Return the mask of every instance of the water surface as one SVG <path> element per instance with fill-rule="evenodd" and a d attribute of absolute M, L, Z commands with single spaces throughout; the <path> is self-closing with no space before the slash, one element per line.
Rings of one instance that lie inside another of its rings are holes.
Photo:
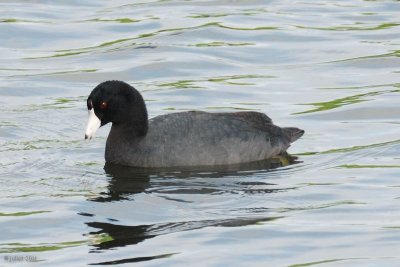
<path fill-rule="evenodd" d="M 400 241 L 400 183 L 398 179 L 400 164 L 399 92 L 400 88 L 400 3 L 396 1 L 230 1 L 226 0 L 212 1 L 62 1 L 2 1 L 0 18 L 0 202 L 0 266 L 84 266 L 88 264 L 134 266 L 399 266 L 398 245 Z M 253 110 L 267 113 L 278 125 L 301 127 L 307 134 L 289 149 L 298 156 L 298 163 L 273 169 L 267 164 L 217 169 L 148 171 L 105 166 L 103 155 L 109 126 L 103 127 L 92 142 L 83 142 L 87 114 L 85 100 L 93 87 L 106 79 L 119 79 L 131 83 L 142 93 L 147 103 L 150 117 L 183 110 L 227 111 Z"/>

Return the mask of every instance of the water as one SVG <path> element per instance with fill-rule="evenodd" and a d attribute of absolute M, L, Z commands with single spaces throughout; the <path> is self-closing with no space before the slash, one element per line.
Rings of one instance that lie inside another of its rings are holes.
<path fill-rule="evenodd" d="M 399 1 L 177 1 L 38 1 L 2 1 L 0 5 L 0 170 L 0 198 L 0 266 L 84 266 L 88 264 L 112 264 L 124 266 L 348 266 L 399 266 L 400 218 L 399 212 L 400 184 L 398 178 L 400 163 L 399 115 L 400 65 Z M 104 166 L 103 153 L 109 126 L 100 129 L 96 138 L 89 143 L 83 140 L 87 114 L 85 100 L 93 87 L 105 79 L 119 79 L 129 82 L 141 91 L 147 103 L 150 116 L 191 109 L 213 111 L 255 110 L 267 113 L 278 125 L 301 127 L 307 133 L 289 149 L 297 155 L 299 163 L 275 169 L 262 165 L 242 168 L 170 171 L 146 171 Z"/>

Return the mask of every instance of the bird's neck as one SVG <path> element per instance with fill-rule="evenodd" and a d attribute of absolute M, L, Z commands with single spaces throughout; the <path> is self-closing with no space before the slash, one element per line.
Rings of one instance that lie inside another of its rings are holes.
<path fill-rule="evenodd" d="M 144 101 L 141 95 L 137 94 L 135 98 L 136 99 L 135 103 L 131 106 L 129 114 L 130 115 L 125 124 L 124 127 L 129 134 L 133 137 L 142 137 L 146 136 L 148 129 L 148 115 L 146 106 Z"/>
<path fill-rule="evenodd" d="M 105 157 L 107 162 L 115 163 L 117 164 L 128 165 L 133 160 L 130 158 L 136 154 L 132 151 L 138 151 L 143 146 L 146 135 L 140 132 L 134 127 L 123 127 L 123 125 L 113 123 L 109 134 L 107 139 L 105 153 Z"/>
<path fill-rule="evenodd" d="M 133 120 L 128 123 L 120 124 L 113 123 L 109 134 L 109 138 L 111 138 L 115 140 L 115 142 L 120 141 L 118 142 L 128 143 L 145 138 L 146 135 L 148 130 L 148 123 L 147 118 L 145 121 L 141 121 Z"/>
<path fill-rule="evenodd" d="M 144 102 L 140 95 L 136 96 L 137 101 L 133 103 L 117 121 L 113 122 L 110 134 L 112 133 L 123 139 L 126 138 L 125 142 L 137 138 L 141 138 L 145 137 L 148 131 L 148 116 L 146 107 Z"/>

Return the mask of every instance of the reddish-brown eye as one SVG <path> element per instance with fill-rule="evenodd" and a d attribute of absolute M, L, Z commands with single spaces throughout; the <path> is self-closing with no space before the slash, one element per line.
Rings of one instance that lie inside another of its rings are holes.
<path fill-rule="evenodd" d="M 103 110 L 107 109 L 108 105 L 108 103 L 106 102 L 102 102 L 100 105 L 100 109 Z"/>

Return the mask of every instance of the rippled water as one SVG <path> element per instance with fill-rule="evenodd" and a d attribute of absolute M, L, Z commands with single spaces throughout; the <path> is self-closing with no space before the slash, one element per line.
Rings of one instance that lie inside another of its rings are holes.
<path fill-rule="evenodd" d="M 40 265 L 45 266 L 81 266 L 92 264 L 171 266 L 399 266 L 400 218 L 400 184 L 398 177 L 400 162 L 399 94 L 400 90 L 400 1 L 205 1 L 38 1 L 2 1 L 0 17 L 0 198 L 0 266 Z M 203 110 L 212 111 L 255 110 L 267 113 L 280 126 L 297 126 L 306 130 L 305 136 L 291 147 L 290 151 L 299 157 L 297 164 L 274 169 L 264 164 L 203 170 L 141 170 L 104 166 L 103 153 L 109 126 L 102 129 L 94 140 L 84 143 L 84 127 L 87 115 L 85 99 L 95 84 L 108 79 L 126 80 L 142 91 L 151 117 L 180 110 Z"/>

